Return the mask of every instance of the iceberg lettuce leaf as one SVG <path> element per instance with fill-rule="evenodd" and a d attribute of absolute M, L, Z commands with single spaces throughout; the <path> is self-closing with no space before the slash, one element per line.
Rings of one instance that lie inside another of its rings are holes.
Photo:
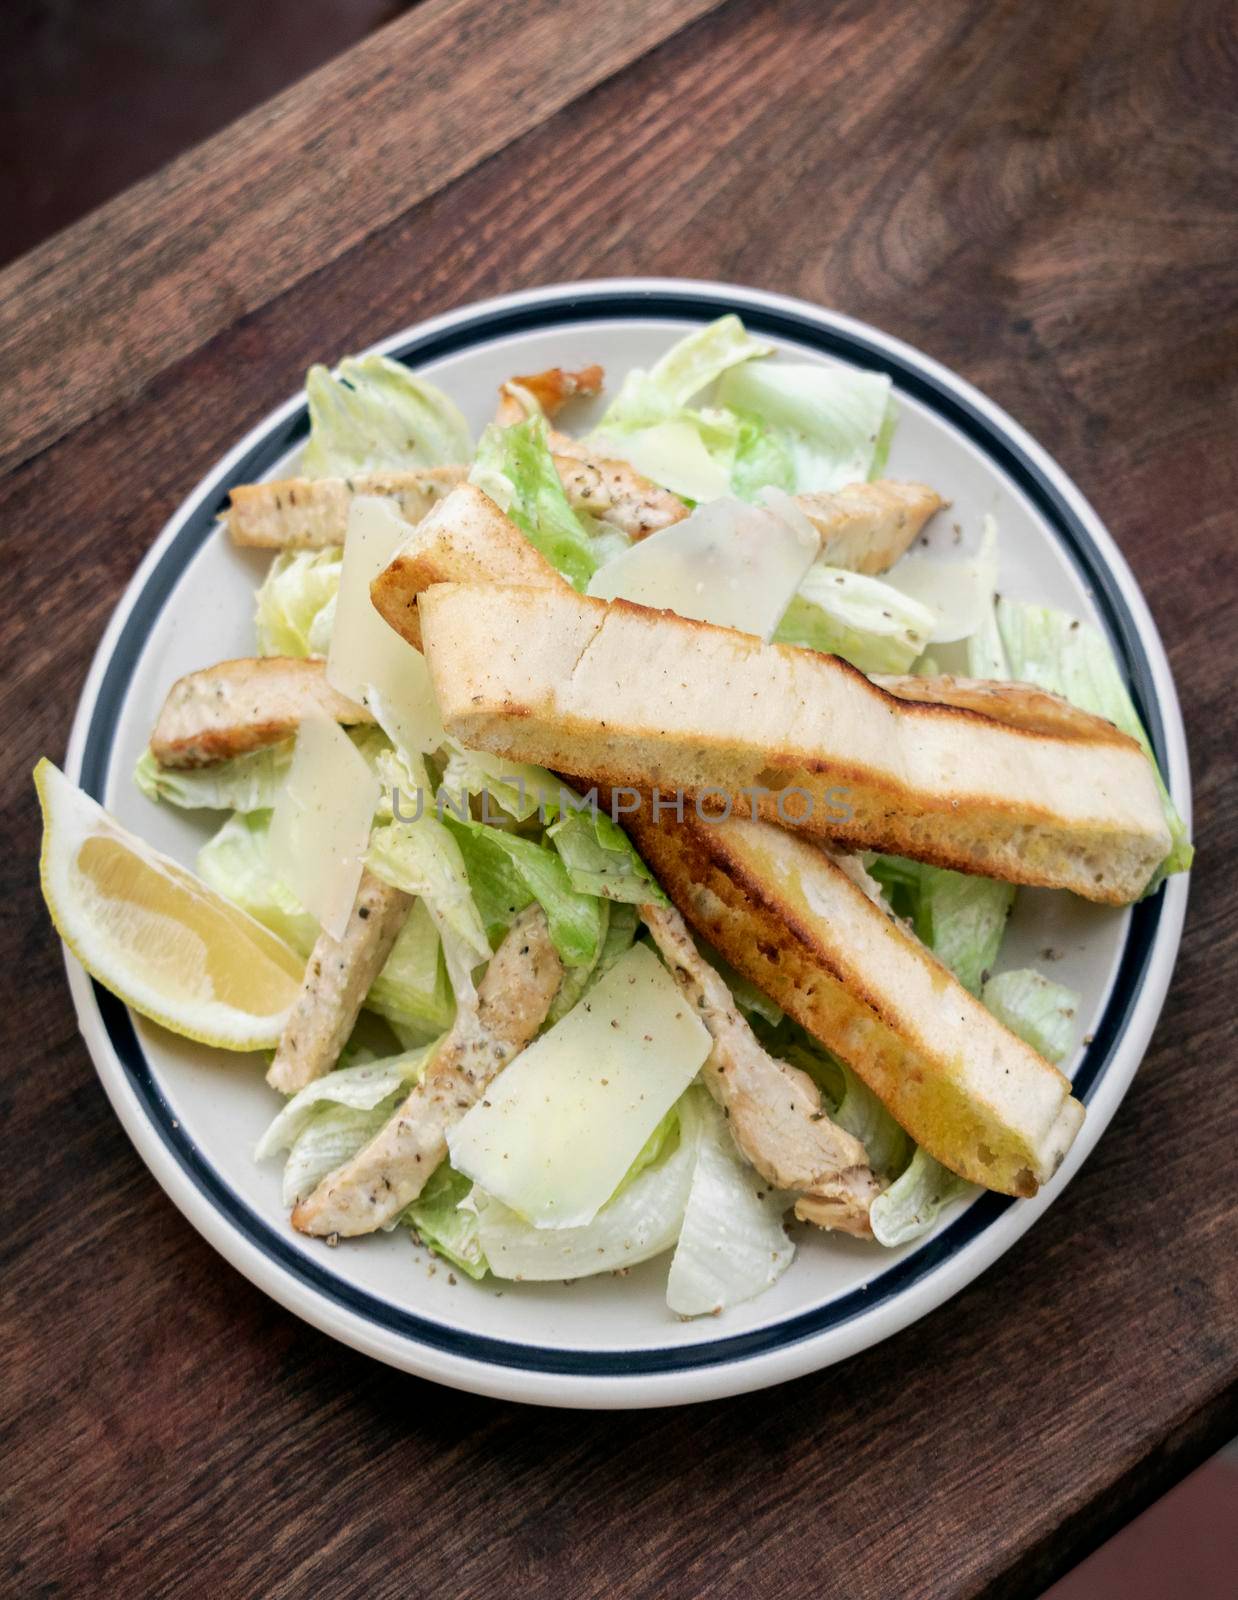
<path fill-rule="evenodd" d="M 1059 1063 L 1070 1055 L 1074 1044 L 1080 995 L 1076 991 L 1052 981 L 1034 969 L 1016 969 L 997 974 L 985 983 L 981 996 L 983 1003 L 999 1021 L 1050 1062 Z"/>
<path fill-rule="evenodd" d="M 649 370 L 631 369 L 596 429 L 601 436 L 636 432 L 676 417 L 688 406 L 689 402 L 729 370 L 770 354 L 773 347 L 749 334 L 738 316 L 730 313 L 686 335 L 670 347 Z"/>
<path fill-rule="evenodd" d="M 428 1048 L 392 1058 L 341 1068 L 316 1080 L 290 1099 L 264 1133 L 253 1153 L 259 1162 L 287 1152 L 283 1176 L 282 1200 L 286 1206 L 292 1206 L 312 1192 L 321 1179 L 355 1154 L 382 1128 L 413 1084 L 418 1081 L 429 1056 Z"/>
<path fill-rule="evenodd" d="M 547 828 L 547 835 L 563 860 L 572 887 L 580 893 L 635 904 L 667 904 L 666 896 L 622 829 L 599 807 L 582 810 L 567 809 Z"/>
<path fill-rule="evenodd" d="M 448 753 L 440 787 L 450 795 L 488 796 L 490 804 L 520 822 L 526 821 L 542 807 L 557 807 L 561 785 L 559 779 L 547 769 L 468 749 L 449 738 Z"/>
<path fill-rule="evenodd" d="M 185 809 L 227 810 L 248 813 L 271 809 L 290 768 L 293 748 L 291 740 L 278 745 L 257 750 L 200 768 L 165 768 L 160 765 L 148 747 L 135 766 L 134 779 L 137 786 L 150 800 L 167 802 Z"/>
<path fill-rule="evenodd" d="M 301 954 L 308 956 L 319 934 L 318 920 L 305 909 L 276 873 L 270 861 L 269 839 L 271 812 L 266 809 L 234 814 L 198 852 L 197 873 L 209 886 L 267 926 Z"/>
<path fill-rule="evenodd" d="M 868 869 L 880 884 L 895 911 L 912 922 L 916 935 L 950 969 L 969 992 L 978 996 L 997 958 L 1016 893 L 1014 885 L 892 856 L 877 856 Z"/>
<path fill-rule="evenodd" d="M 310 368 L 306 382 L 311 434 L 304 452 L 302 470 L 309 477 L 336 476 L 464 463 L 472 456 L 469 427 L 458 407 L 441 389 L 414 374 L 401 363 L 381 355 L 343 359 L 334 375 L 322 364 Z"/>
<path fill-rule="evenodd" d="M 946 1208 L 954 1201 L 978 1193 L 977 1187 L 951 1172 L 922 1148 L 917 1148 L 911 1161 L 899 1178 L 874 1200 L 870 1208 L 870 1221 L 875 1238 L 882 1244 L 891 1248 L 908 1243 L 928 1232 Z"/>
<path fill-rule="evenodd" d="M 546 913 L 551 939 L 565 967 L 592 967 L 599 954 L 603 930 L 598 898 L 575 890 L 561 856 L 544 844 L 470 819 L 463 820 L 445 811 L 443 824 L 449 831 L 463 860 L 474 900 L 490 940 L 495 943 L 521 910 L 536 899 Z"/>
<path fill-rule="evenodd" d="M 1185 824 L 1174 805 L 1155 760 L 1149 738 L 1139 718 L 1109 644 L 1096 629 L 1055 609 L 1000 598 L 996 606 L 997 622 L 1012 677 L 1058 694 L 1077 706 L 1107 719 L 1138 742 L 1153 766 L 1172 843 L 1170 852 L 1145 892 L 1150 894 L 1167 875 L 1189 870 L 1195 854 Z"/>
<path fill-rule="evenodd" d="M 331 548 L 320 550 L 285 550 L 276 555 L 257 593 L 255 623 L 259 656 L 303 657 L 326 654 L 342 570 L 342 548 Z"/>
<path fill-rule="evenodd" d="M 542 416 L 531 416 L 521 423 L 505 427 L 489 425 L 480 440 L 470 480 L 488 494 L 522 530 L 529 540 L 576 588 L 583 590 L 599 563 L 586 526 L 570 507 L 547 443 L 547 424 Z"/>
<path fill-rule="evenodd" d="M 438 932 L 425 900 L 416 899 L 383 967 L 366 997 L 365 1006 L 395 1024 L 403 1038 L 433 1039 L 447 1030 L 454 1016 L 454 1003 Z"/>
<path fill-rule="evenodd" d="M 708 1315 L 751 1299 L 772 1285 L 791 1264 L 795 1251 L 781 1220 L 794 1198 L 775 1191 L 739 1156 L 722 1112 L 705 1091 L 690 1089 L 681 1102 L 682 1139 L 695 1145 L 696 1157 L 685 1211 L 668 1277 L 667 1304 L 679 1316 Z"/>
<path fill-rule="evenodd" d="M 886 376 L 839 365 L 777 362 L 747 362 L 733 367 L 722 377 L 716 394 L 719 404 L 763 427 L 790 461 L 794 485 L 782 484 L 799 492 L 830 491 L 880 475 L 885 463 L 895 419 L 891 382 Z"/>
<path fill-rule="evenodd" d="M 378 770 L 390 796 L 399 797 L 400 813 L 373 829 L 365 865 L 385 882 L 423 899 L 438 931 L 452 988 L 457 997 L 472 990 L 471 969 L 490 958 L 491 947 L 471 889 L 468 875 L 458 842 L 434 811 L 427 771 L 420 758 L 389 751 L 379 757 Z"/>
<path fill-rule="evenodd" d="M 477 1281 L 487 1276 L 488 1266 L 481 1245 L 476 1211 L 470 1208 L 461 1209 L 460 1202 L 467 1198 L 472 1188 L 471 1181 L 459 1174 L 445 1160 L 426 1183 L 421 1194 L 405 1213 L 404 1219 L 431 1250 Z"/>
<path fill-rule="evenodd" d="M 818 563 L 809 569 L 775 633 L 776 643 L 802 646 L 842 657 L 865 673 L 906 673 L 926 646 L 935 620 L 928 608 L 880 579 Z"/>

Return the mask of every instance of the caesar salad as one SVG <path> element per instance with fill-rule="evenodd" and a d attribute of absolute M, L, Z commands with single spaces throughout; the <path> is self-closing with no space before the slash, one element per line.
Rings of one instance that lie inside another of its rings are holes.
<path fill-rule="evenodd" d="M 208 665 L 171 684 L 134 778 L 151 803 L 221 815 L 192 872 L 125 829 L 46 760 L 35 771 L 44 813 L 43 888 L 56 928 L 94 977 L 156 1023 L 220 1049 L 263 1052 L 274 1112 L 254 1159 L 279 1164 L 290 1226 L 329 1244 L 404 1229 L 474 1280 L 576 1280 L 665 1255 L 669 1311 L 690 1318 L 750 1300 L 776 1282 L 817 1230 L 843 1232 L 877 1251 L 910 1243 L 981 1188 L 1027 1198 L 1054 1175 L 1085 1117 L 1060 1066 L 1077 1047 L 1078 995 L 1038 969 L 1001 967 L 1003 935 L 1021 885 L 1123 907 L 1190 866 L 1192 850 L 1106 639 L 1080 618 L 997 593 L 1000 529 L 988 516 L 945 556 L 926 547 L 951 486 L 891 481 L 884 472 L 898 411 L 885 374 L 789 358 L 727 316 L 678 338 L 651 368 L 629 370 L 608 402 L 599 365 L 512 377 L 477 443 L 453 398 L 394 359 L 369 355 L 308 373 L 309 437 L 292 478 L 233 487 L 223 522 L 235 546 L 273 552 L 255 599 L 253 656 Z M 598 420 L 568 432 L 585 406 Z"/>

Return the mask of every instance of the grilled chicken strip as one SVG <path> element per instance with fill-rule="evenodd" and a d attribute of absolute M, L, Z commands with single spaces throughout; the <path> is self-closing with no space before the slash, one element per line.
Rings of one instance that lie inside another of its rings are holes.
<path fill-rule="evenodd" d="M 530 413 L 529 398 L 540 412 L 551 419 L 572 399 L 578 396 L 592 397 L 601 392 L 605 372 L 599 364 L 592 364 L 577 370 L 554 367 L 532 375 L 514 377 L 502 385 L 495 421 L 504 427 L 523 421 Z"/>
<path fill-rule="evenodd" d="M 364 869 L 344 937 L 338 941 L 325 931 L 321 932 L 308 961 L 300 995 L 288 1018 L 266 1081 L 281 1092 L 291 1095 L 334 1068 L 367 994 L 381 970 L 412 907 L 413 897 L 395 888 Z"/>
<path fill-rule="evenodd" d="M 587 513 L 625 532 L 632 540 L 639 540 L 688 516 L 688 509 L 678 497 L 652 483 L 625 461 L 600 458 L 583 443 L 552 428 L 547 437 L 557 471 L 573 509 Z M 569 400 L 579 395 L 592 396 L 600 392 L 604 375 L 602 367 L 595 365 L 574 372 L 555 367 L 534 375 L 513 378 L 501 387 L 496 420 L 503 427 L 523 421 L 536 407 L 546 418 L 553 418 Z"/>
<path fill-rule="evenodd" d="M 291 479 L 236 487 L 231 492 L 231 503 L 224 517 L 233 541 L 237 546 L 276 549 L 321 549 L 344 544 L 350 504 L 358 493 L 391 499 L 398 514 L 411 523 L 419 521 L 436 503 L 467 478 L 467 466 L 454 466 L 363 474 L 348 478 Z"/>
<path fill-rule="evenodd" d="M 224 661 L 180 678 L 169 690 L 151 738 L 151 751 L 162 767 L 195 768 L 276 744 L 293 736 L 303 719 L 314 713 L 325 715 L 346 726 L 373 723 L 372 713 L 336 691 L 327 681 L 324 660 L 267 657 Z"/>
<path fill-rule="evenodd" d="M 399 1215 L 416 1197 L 447 1154 L 446 1133 L 482 1096 L 489 1082 L 531 1041 L 544 1020 L 564 973 L 550 939 L 544 911 L 534 904 L 517 918 L 490 962 L 479 986 L 475 1006 L 461 1005 L 455 1023 L 432 1058 L 421 1081 L 378 1135 L 348 1162 L 322 1180 L 317 1189 L 294 1209 L 291 1222 L 301 1232 L 321 1236 L 355 1236 L 371 1232 Z"/>
<path fill-rule="evenodd" d="M 871 575 L 886 571 L 905 553 L 931 516 L 946 503 L 936 492 L 923 484 L 882 480 L 846 486 L 835 492 L 803 493 L 794 497 L 794 503 L 808 518 L 822 539 L 820 560 L 825 564 Z"/>
<path fill-rule="evenodd" d="M 652 483 L 626 461 L 600 458 L 579 441 L 553 431 L 548 438 L 557 470 L 573 509 L 585 511 L 638 541 L 688 517 L 688 508 L 676 495 Z"/>
<path fill-rule="evenodd" d="M 391 500 L 398 515 L 415 525 L 454 488 L 466 480 L 468 468 L 452 466 L 404 473 L 361 474 L 348 478 L 290 479 L 235 488 L 225 517 L 233 542 L 239 546 L 275 549 L 322 549 L 341 546 L 345 540 L 351 503 L 357 495 L 373 495 Z M 636 539 L 686 517 L 688 509 L 676 497 L 650 483 L 623 461 L 604 461 L 576 453 L 576 442 L 556 433 L 554 463 L 571 507 L 621 529 Z"/>
<path fill-rule="evenodd" d="M 741 1016 L 723 979 L 699 953 L 680 913 L 672 908 L 645 905 L 640 912 L 681 990 L 693 1005 L 715 1043 L 702 1071 L 705 1083 L 726 1114 L 735 1145 L 761 1176 L 776 1188 L 797 1192 L 796 1216 L 825 1228 L 870 1236 L 869 1207 L 880 1191 L 861 1142 L 831 1121 L 821 1107 L 820 1093 L 806 1073 L 767 1054 Z"/>

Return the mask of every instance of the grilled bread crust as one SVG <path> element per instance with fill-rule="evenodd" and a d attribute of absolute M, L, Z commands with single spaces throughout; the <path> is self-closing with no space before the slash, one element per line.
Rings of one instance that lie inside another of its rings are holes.
<path fill-rule="evenodd" d="M 467 745 L 617 785 L 674 787 L 827 837 L 1018 883 L 1067 888 L 1099 903 L 1126 904 L 1140 895 L 1171 846 L 1151 766 L 1134 741 L 1097 717 L 1085 737 L 1080 713 L 1071 713 L 1068 731 L 999 720 L 967 703 L 900 699 L 835 656 L 760 641 L 741 632 L 618 601 L 608 603 L 577 594 L 567 586 L 501 587 L 492 582 L 434 585 L 418 598 L 424 647 L 446 729 Z"/>
<path fill-rule="evenodd" d="M 533 585 L 543 583 L 570 591 L 570 586 L 512 522 L 479 487 L 464 482 L 418 524 L 387 566 L 371 583 L 371 601 L 387 622 L 410 643 L 421 649 L 421 633 L 417 607 L 418 596 L 435 583 L 463 581 Z"/>
<path fill-rule="evenodd" d="M 1066 1077 L 1000 1024 L 880 901 L 874 900 L 829 853 L 796 833 L 754 820 L 703 821 L 689 809 L 682 823 L 665 814 L 655 822 L 647 794 L 640 809 L 620 819 L 664 888 L 690 924 L 731 963 L 856 1072 L 906 1130 L 944 1165 L 970 1180 L 1005 1193 L 1028 1196 L 1055 1172 L 1085 1117 Z"/>

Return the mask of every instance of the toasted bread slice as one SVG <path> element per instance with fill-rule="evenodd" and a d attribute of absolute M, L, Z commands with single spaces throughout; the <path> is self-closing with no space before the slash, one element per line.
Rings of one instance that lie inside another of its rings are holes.
<path fill-rule="evenodd" d="M 873 675 L 871 681 L 900 699 L 951 706 L 971 710 L 1029 732 L 1085 742 L 1106 738 L 1113 728 L 1106 720 L 1077 707 L 1061 697 L 1031 684 L 943 675 L 935 677 Z"/>
<path fill-rule="evenodd" d="M 822 539 L 821 560 L 826 564 L 870 575 L 886 571 L 905 553 L 931 516 L 946 503 L 935 491 L 923 484 L 883 480 L 850 485 L 835 492 L 805 493 L 793 497 L 795 505 L 805 514 Z"/>
<path fill-rule="evenodd" d="M 320 549 L 344 544 L 351 501 L 359 494 L 391 499 L 399 515 L 411 523 L 419 521 L 432 507 L 467 477 L 466 466 L 446 467 L 366 474 L 348 478 L 290 479 L 237 487 L 231 491 L 231 503 L 224 517 L 235 545 L 276 549 Z"/>
<path fill-rule="evenodd" d="M 1067 888 L 1101 903 L 1125 904 L 1141 894 L 1170 844 L 1150 763 L 1135 742 L 1098 718 L 1089 739 L 1029 731 L 964 707 L 899 699 L 836 657 L 760 641 L 749 635 L 618 601 L 608 604 L 562 587 L 501 587 L 491 584 L 445 584 L 425 591 L 419 599 L 423 641 L 445 727 L 465 744 L 612 784 L 712 793 L 714 806 L 760 815 L 828 837 L 1018 883 Z"/>
<path fill-rule="evenodd" d="M 169 690 L 151 738 L 150 749 L 161 766 L 186 768 L 206 765 L 281 742 L 294 735 L 302 720 L 312 713 L 323 714 L 346 726 L 374 722 L 370 711 L 341 695 L 327 682 L 324 660 L 270 657 L 225 661 L 181 678 Z"/>
<path fill-rule="evenodd" d="M 860 1075 L 903 1127 L 941 1162 L 964 1177 L 1005 1193 L 1028 1196 L 1054 1173 L 1083 1121 L 1084 1111 L 1066 1077 L 1000 1024 L 883 904 L 869 896 L 846 866 L 804 836 L 754 820 L 703 821 L 689 810 L 682 824 L 665 815 L 655 822 L 648 804 L 623 820 L 639 849 L 689 923 L 732 964 Z"/>
<path fill-rule="evenodd" d="M 480 488 L 464 482 L 414 528 L 387 566 L 371 583 L 371 598 L 377 610 L 393 628 L 418 649 L 422 645 L 417 610 L 417 596 L 435 583 L 461 581 L 528 585 L 547 584 L 572 592 L 570 585 Z"/>

